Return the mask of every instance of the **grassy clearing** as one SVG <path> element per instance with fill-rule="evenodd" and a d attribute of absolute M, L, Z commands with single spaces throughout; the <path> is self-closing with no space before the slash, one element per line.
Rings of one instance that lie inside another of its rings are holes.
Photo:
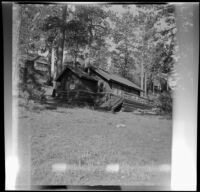
<path fill-rule="evenodd" d="M 95 111 L 87 108 L 62 108 L 60 107 L 55 110 L 50 110 L 38 105 L 28 109 L 20 106 L 19 126 L 21 130 L 21 137 L 27 138 L 29 136 L 22 134 L 29 133 L 31 154 L 31 183 L 38 185 L 42 184 L 87 185 L 156 185 L 169 184 L 170 178 L 171 141 L 172 121 L 166 118 L 159 116 L 144 116 L 131 113 L 121 112 L 114 114 L 106 112 Z M 106 166 L 114 163 L 117 170 L 112 172 L 106 171 Z M 23 129 L 29 130 L 24 133 Z M 116 126 L 122 124 L 126 126 Z M 54 169 L 57 165 L 57 171 Z"/>

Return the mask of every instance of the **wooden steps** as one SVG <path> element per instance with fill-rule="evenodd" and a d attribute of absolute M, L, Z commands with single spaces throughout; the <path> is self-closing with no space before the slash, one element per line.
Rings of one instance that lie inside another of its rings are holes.
<path fill-rule="evenodd" d="M 124 99 L 123 98 L 119 98 L 115 100 L 115 102 L 112 106 L 111 111 L 115 112 L 116 111 L 120 111 L 123 104 Z"/>
<path fill-rule="evenodd" d="M 129 112 L 133 111 L 137 109 L 151 109 L 152 107 L 150 105 L 139 103 L 135 101 L 127 99 L 124 99 L 122 107 L 123 111 L 125 111 Z"/>

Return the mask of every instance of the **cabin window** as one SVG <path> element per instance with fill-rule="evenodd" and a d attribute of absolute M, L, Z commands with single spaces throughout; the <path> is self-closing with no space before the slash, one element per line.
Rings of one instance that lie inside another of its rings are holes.
<path fill-rule="evenodd" d="M 71 91 L 72 90 L 75 89 L 75 83 L 70 83 L 69 87 Z"/>
<path fill-rule="evenodd" d="M 122 95 L 122 90 L 115 88 L 113 88 L 113 93 L 117 95 Z"/>
<path fill-rule="evenodd" d="M 118 89 L 118 95 L 122 95 L 122 90 Z"/>
<path fill-rule="evenodd" d="M 74 90 L 76 85 L 76 81 L 73 76 L 69 81 L 69 88 L 70 90 Z"/>

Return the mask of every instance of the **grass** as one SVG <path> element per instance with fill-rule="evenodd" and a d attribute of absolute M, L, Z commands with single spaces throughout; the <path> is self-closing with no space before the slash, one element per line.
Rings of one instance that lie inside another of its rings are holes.
<path fill-rule="evenodd" d="M 172 124 L 171 120 L 161 116 L 136 115 L 132 113 L 120 112 L 115 114 L 97 111 L 86 108 L 63 108 L 59 107 L 55 110 L 47 109 L 39 105 L 35 105 L 31 108 L 20 107 L 19 125 L 21 141 L 25 139 L 29 138 L 31 154 L 31 183 L 35 185 L 48 185 L 52 184 L 59 185 L 135 185 L 169 185 L 170 179 L 171 141 Z M 106 171 L 106 167 L 113 164 L 119 168 L 111 172 Z M 123 127 L 118 125 L 123 123 Z"/>

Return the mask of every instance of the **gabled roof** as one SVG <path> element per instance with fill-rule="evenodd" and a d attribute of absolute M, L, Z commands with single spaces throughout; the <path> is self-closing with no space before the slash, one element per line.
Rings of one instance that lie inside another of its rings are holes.
<path fill-rule="evenodd" d="M 86 72 L 85 72 L 81 69 L 77 67 L 78 68 L 76 68 L 69 66 L 65 66 L 64 70 L 62 71 L 60 75 L 56 78 L 56 81 L 60 81 L 67 70 L 69 70 L 80 78 L 81 78 L 94 81 L 99 81 L 94 77 L 89 76 Z"/>
<path fill-rule="evenodd" d="M 92 67 L 89 68 L 93 70 L 108 81 L 113 81 L 120 84 L 133 88 L 138 90 L 143 91 L 141 88 L 134 83 L 129 80 L 119 76 L 115 74 L 112 74 L 108 72 L 103 70 L 103 69 Z"/>

